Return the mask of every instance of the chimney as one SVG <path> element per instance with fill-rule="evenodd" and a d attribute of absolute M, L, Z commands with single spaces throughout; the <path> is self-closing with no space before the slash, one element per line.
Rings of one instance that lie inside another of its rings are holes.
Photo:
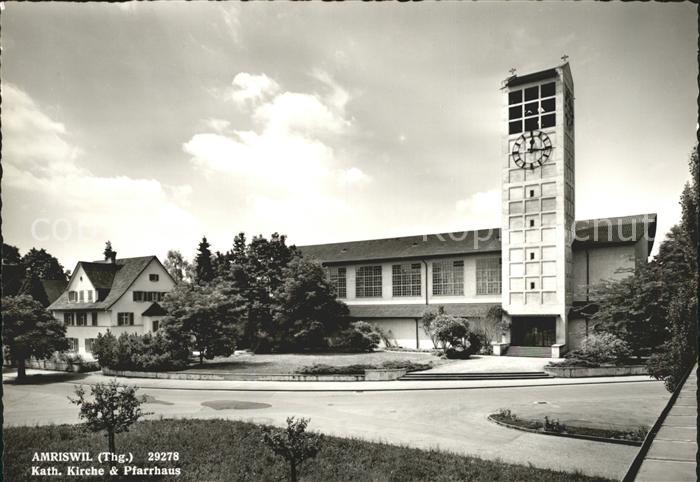
<path fill-rule="evenodd" d="M 115 264 L 116 262 L 117 253 L 115 252 L 111 252 L 113 253 L 110 253 L 108 258 L 107 261 L 110 264 Z"/>

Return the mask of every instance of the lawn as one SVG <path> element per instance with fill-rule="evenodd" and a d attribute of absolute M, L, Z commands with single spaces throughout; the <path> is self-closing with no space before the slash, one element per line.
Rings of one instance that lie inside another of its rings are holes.
<path fill-rule="evenodd" d="M 350 354 L 328 353 L 304 354 L 256 354 L 246 353 L 238 354 L 228 357 L 218 357 L 211 360 L 205 360 L 204 365 L 193 365 L 185 371 L 192 372 L 216 373 L 220 372 L 248 374 L 289 374 L 302 372 L 306 368 L 316 365 L 325 365 L 333 367 L 348 367 L 354 365 L 371 365 L 380 366 L 388 362 L 392 363 L 407 362 L 426 364 L 431 363 L 435 366 L 450 362 L 431 353 L 419 352 L 403 352 L 378 351 L 370 353 L 356 353 Z"/>
<path fill-rule="evenodd" d="M 118 435 L 116 441 L 117 453 L 133 453 L 134 459 L 131 464 L 140 467 L 178 467 L 182 471 L 180 477 L 141 477 L 140 480 L 217 481 L 287 481 L 287 468 L 262 442 L 261 426 L 248 423 L 215 419 L 211 420 L 163 420 L 139 422 L 127 433 Z M 607 480 L 568 473 L 484 460 L 436 451 L 425 451 L 390 445 L 326 436 L 318 457 L 302 466 L 300 480 L 311 481 L 507 481 L 582 481 Z M 87 451 L 95 456 L 106 448 L 106 441 L 103 435 L 84 432 L 79 426 L 61 425 L 54 426 L 5 428 L 4 480 L 19 481 L 36 480 L 29 475 L 31 465 L 46 467 L 53 465 L 64 471 L 67 465 L 100 467 L 99 463 L 31 462 L 34 452 L 66 452 Z M 147 454 L 154 451 L 178 452 L 179 461 L 159 462 L 146 462 Z"/>

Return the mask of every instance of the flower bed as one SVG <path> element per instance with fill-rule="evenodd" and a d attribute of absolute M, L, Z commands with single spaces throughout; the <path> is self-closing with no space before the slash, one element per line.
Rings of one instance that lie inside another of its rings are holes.
<path fill-rule="evenodd" d="M 544 417 L 543 421 L 538 420 L 522 419 L 507 409 L 502 409 L 497 413 L 489 415 L 488 419 L 498 424 L 509 428 L 547 435 L 559 436 L 626 445 L 641 446 L 648 432 L 648 427 L 641 427 L 631 430 L 620 430 L 591 427 L 567 425 L 562 424 L 557 420 Z"/>

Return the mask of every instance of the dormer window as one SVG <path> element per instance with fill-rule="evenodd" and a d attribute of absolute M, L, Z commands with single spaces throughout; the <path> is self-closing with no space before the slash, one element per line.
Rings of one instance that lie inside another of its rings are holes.
<path fill-rule="evenodd" d="M 149 274 L 149 279 L 151 282 L 155 282 L 159 281 L 159 275 L 157 274 Z"/>

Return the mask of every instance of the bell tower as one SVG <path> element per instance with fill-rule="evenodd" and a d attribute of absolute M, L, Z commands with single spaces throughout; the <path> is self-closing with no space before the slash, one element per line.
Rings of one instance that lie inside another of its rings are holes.
<path fill-rule="evenodd" d="M 573 299 L 572 256 L 575 193 L 574 116 L 573 100 L 574 88 L 569 63 L 565 62 L 557 67 L 521 76 L 513 75 L 502 83 L 504 131 L 502 139 L 502 304 L 510 323 L 510 346 L 540 347 L 544 355 L 551 349 L 551 356 L 559 357 L 566 351 L 567 335 L 567 318 Z"/>

